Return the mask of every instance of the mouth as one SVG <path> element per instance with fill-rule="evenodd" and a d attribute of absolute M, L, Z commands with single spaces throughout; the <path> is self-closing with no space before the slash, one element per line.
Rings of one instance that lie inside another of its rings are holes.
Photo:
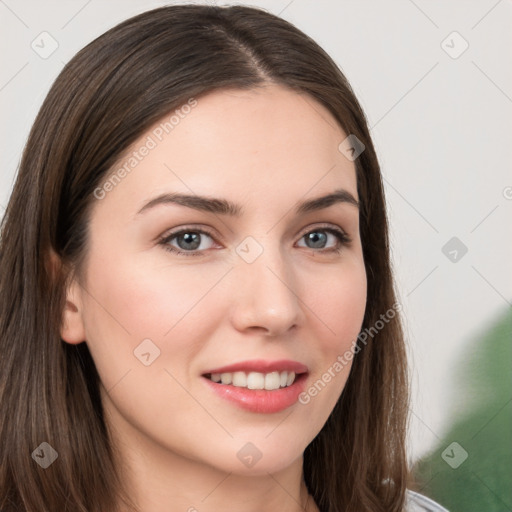
<path fill-rule="evenodd" d="M 289 372 L 285 371 L 280 372 L 276 371 L 268 373 L 252 372 L 247 372 L 238 371 L 236 372 L 210 373 L 203 376 L 216 383 L 255 390 L 260 390 L 264 389 L 270 391 L 291 386 L 294 382 L 297 376 L 293 371 Z"/>
<path fill-rule="evenodd" d="M 308 369 L 305 365 L 292 361 L 277 361 L 273 362 L 258 360 L 254 360 L 214 369 L 202 374 L 203 379 L 209 389 L 217 395 L 240 408 L 253 412 L 262 413 L 272 413 L 281 411 L 296 403 L 299 395 L 302 391 L 308 375 Z"/>

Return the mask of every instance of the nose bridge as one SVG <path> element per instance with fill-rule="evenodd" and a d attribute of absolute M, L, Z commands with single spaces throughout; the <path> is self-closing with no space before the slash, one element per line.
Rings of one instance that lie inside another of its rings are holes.
<path fill-rule="evenodd" d="M 275 335 L 284 332 L 300 321 L 301 305 L 296 290 L 297 284 L 291 263 L 278 244 L 272 242 L 273 236 L 268 236 L 264 239 L 247 239 L 242 242 L 237 249 L 240 258 L 236 265 L 234 278 L 239 286 L 235 296 L 236 303 L 234 320 L 239 329 L 254 328 L 258 327 L 263 328 Z"/>

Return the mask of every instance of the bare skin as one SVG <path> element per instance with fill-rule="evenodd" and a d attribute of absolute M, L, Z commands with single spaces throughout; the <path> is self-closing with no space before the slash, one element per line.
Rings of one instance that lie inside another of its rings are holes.
<path fill-rule="evenodd" d="M 249 91 L 222 90 L 197 99 L 197 104 L 161 141 L 154 135 L 159 122 L 131 147 L 135 152 L 151 137 L 156 143 L 127 175 L 95 202 L 91 217 L 84 283 L 70 283 L 61 334 L 68 344 L 86 342 L 99 371 L 105 416 L 124 466 L 127 487 L 143 512 L 235 510 L 241 512 L 319 510 L 305 487 L 302 467 L 304 450 L 323 427 L 346 383 L 351 363 L 333 374 L 326 385 L 306 404 L 297 401 L 282 411 L 267 413 L 248 411 L 214 393 L 204 374 L 210 369 L 253 359 L 298 361 L 308 368 L 304 389 L 308 390 L 350 347 L 361 329 L 366 303 L 366 277 L 359 231 L 358 206 L 343 200 L 323 209 L 297 214 L 295 204 L 343 189 L 358 200 L 355 165 L 337 149 L 346 136 L 327 109 L 307 96 L 273 85 Z M 138 213 L 151 199 L 168 192 L 223 198 L 244 207 L 240 217 L 200 211 L 179 204 L 160 204 Z M 237 455 L 248 442 L 262 457 L 250 467 Z M 345 244 L 325 228 L 339 229 L 351 239 Z M 193 236 L 168 237 L 183 227 Z M 248 264 L 240 247 L 256 259 Z M 135 354 L 145 339 L 144 357 Z M 170 252 L 170 247 L 196 256 Z M 191 250 L 190 240 L 201 241 Z M 317 233 L 315 240 L 308 239 L 310 233 Z"/>

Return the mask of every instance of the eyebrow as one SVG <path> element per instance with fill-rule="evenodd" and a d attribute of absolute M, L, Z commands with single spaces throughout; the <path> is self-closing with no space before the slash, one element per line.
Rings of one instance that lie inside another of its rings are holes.
<path fill-rule="evenodd" d="M 229 201 L 225 199 L 186 194 L 176 193 L 164 193 L 152 199 L 141 208 L 137 214 L 141 214 L 157 206 L 162 205 L 175 204 L 201 211 L 234 217 L 239 217 L 243 214 L 244 210 L 243 206 Z M 352 205 L 359 209 L 359 203 L 351 193 L 344 189 L 338 189 L 330 194 L 300 202 L 295 205 L 295 213 L 299 215 L 327 208 L 335 204 L 344 203 Z"/>

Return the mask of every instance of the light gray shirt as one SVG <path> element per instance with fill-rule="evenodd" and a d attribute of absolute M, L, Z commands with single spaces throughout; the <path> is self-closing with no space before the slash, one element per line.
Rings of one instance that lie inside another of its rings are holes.
<path fill-rule="evenodd" d="M 408 489 L 406 492 L 406 512 L 449 512 L 448 510 L 440 505 L 429 498 L 425 496 L 414 491 Z"/>

